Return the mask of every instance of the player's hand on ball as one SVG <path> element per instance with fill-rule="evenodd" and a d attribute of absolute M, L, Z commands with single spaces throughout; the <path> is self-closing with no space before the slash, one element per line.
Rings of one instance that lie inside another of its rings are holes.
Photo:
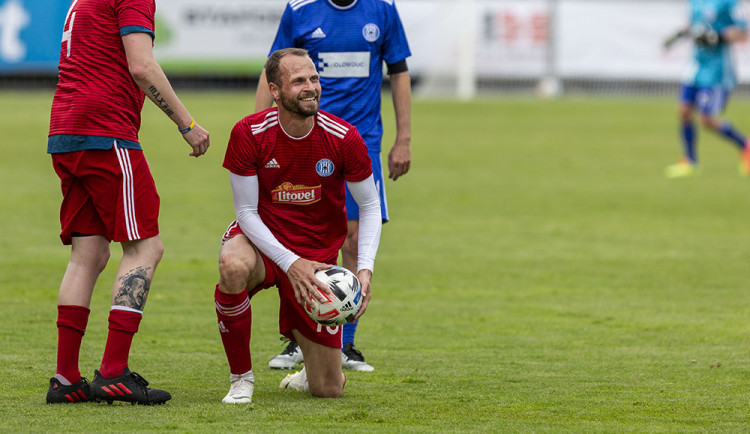
<path fill-rule="evenodd" d="M 371 296 L 371 281 L 372 271 L 364 269 L 357 272 L 357 277 L 360 283 L 362 290 L 361 294 L 362 296 L 362 302 L 359 311 L 355 317 L 353 322 L 359 319 L 364 313 L 369 303 Z"/>
<path fill-rule="evenodd" d="M 200 125 L 196 124 L 191 130 L 183 134 L 183 137 L 187 143 L 192 147 L 192 151 L 189 155 L 194 157 L 198 157 L 206 153 L 210 145 L 210 136 L 209 132 L 202 128 Z"/>
<path fill-rule="evenodd" d="M 331 294 L 330 290 L 327 285 L 322 282 L 315 277 L 315 272 L 319 270 L 331 269 L 331 265 L 300 258 L 291 265 L 287 271 L 287 275 L 293 287 L 296 299 L 299 304 L 304 306 L 305 302 L 312 302 L 313 297 L 322 303 L 327 301 L 325 297 L 319 293 L 318 288 L 327 294 Z"/>

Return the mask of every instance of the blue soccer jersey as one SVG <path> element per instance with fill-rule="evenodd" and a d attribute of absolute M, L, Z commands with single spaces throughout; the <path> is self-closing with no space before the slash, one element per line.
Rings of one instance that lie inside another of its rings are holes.
<path fill-rule="evenodd" d="M 687 73 L 686 84 L 700 88 L 719 87 L 730 91 L 736 84 L 736 74 L 734 64 L 730 50 L 730 44 L 722 41 L 715 46 L 705 46 L 695 45 L 693 60 Z M 720 35 L 727 27 L 735 26 L 743 28 L 747 28 L 747 23 L 740 6 L 736 0 L 691 0 L 690 23 L 692 27 L 701 26 L 709 26 Z"/>
<path fill-rule="evenodd" d="M 394 64 L 402 61 L 411 55 L 403 27 L 393 0 L 356 0 L 349 7 L 339 7 L 328 0 L 292 0 L 288 4 L 283 15 L 271 52 L 280 49 L 294 47 L 307 49 L 320 74 L 322 89 L 320 108 L 342 118 L 356 127 L 365 141 L 370 152 L 380 152 L 380 140 L 382 135 L 381 104 L 381 87 L 383 76 L 383 63 Z"/>

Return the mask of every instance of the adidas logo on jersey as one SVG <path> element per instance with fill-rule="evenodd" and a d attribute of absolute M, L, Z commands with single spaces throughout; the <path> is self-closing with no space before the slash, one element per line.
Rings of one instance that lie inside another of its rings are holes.
<path fill-rule="evenodd" d="M 280 166 L 277 162 L 275 158 L 273 158 L 263 167 L 268 168 L 280 168 Z"/>
<path fill-rule="evenodd" d="M 311 35 L 311 38 L 325 38 L 326 36 L 326 35 L 319 26 Z"/>

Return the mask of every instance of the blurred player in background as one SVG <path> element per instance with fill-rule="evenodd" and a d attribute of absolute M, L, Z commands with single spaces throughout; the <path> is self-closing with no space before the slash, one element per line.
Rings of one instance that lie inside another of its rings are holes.
<path fill-rule="evenodd" d="M 381 92 L 383 63 L 385 62 L 390 79 L 396 120 L 396 138 L 388 156 L 389 178 L 395 181 L 409 171 L 411 160 L 411 85 L 406 59 L 411 55 L 403 27 L 394 2 L 390 0 L 291 0 L 286 7 L 271 51 L 289 47 L 306 48 L 319 71 L 324 95 L 321 101 L 321 109 L 340 117 L 356 127 L 367 145 L 381 202 L 382 221 L 389 221 L 380 151 L 383 131 L 381 115 Z M 346 204 L 348 224 L 348 234 L 341 251 L 343 266 L 356 274 L 359 209 L 348 190 Z M 357 325 L 355 321 L 344 326 L 342 345 L 343 368 L 360 371 L 370 371 L 374 369 L 353 345 Z M 289 369 L 304 360 L 296 342 L 291 341 L 282 353 L 269 362 L 270 368 Z M 256 98 L 255 110 L 259 111 L 271 107 L 272 103 L 264 70 L 261 76 Z"/>
<path fill-rule="evenodd" d="M 339 118 L 319 110 L 321 87 L 318 73 L 306 50 L 291 48 L 274 52 L 267 60 L 266 69 L 270 92 L 278 106 L 249 116 L 237 123 L 231 134 L 223 166 L 229 170 L 237 220 L 231 224 L 224 235 L 220 258 L 220 279 L 215 290 L 215 303 L 220 333 L 230 367 L 230 389 L 223 403 L 252 403 L 254 377 L 249 347 L 252 319 L 250 298 L 262 289 L 277 285 L 280 298 L 279 327 L 282 334 L 298 343 L 305 355 L 305 366 L 299 373 L 287 375 L 280 387 L 309 392 L 317 397 L 339 397 L 347 380 L 342 371 L 341 346 L 341 327 L 324 327 L 312 320 L 302 306 L 314 296 L 323 301 L 315 287 L 329 289 L 314 277 L 315 270 L 328 268 L 336 263 L 338 252 L 346 237 L 345 183 L 361 208 L 361 227 L 357 275 L 362 285 L 362 305 L 357 318 L 364 313 L 370 298 L 370 282 L 381 229 L 380 203 L 365 144 L 355 128 Z"/>
<path fill-rule="evenodd" d="M 684 155 L 681 161 L 666 168 L 665 175 L 669 178 L 677 178 L 691 176 L 697 173 L 698 164 L 697 145 L 697 133 L 693 118 L 695 110 L 699 112 L 702 125 L 708 129 L 715 132 L 736 145 L 741 152 L 740 173 L 745 176 L 750 175 L 750 151 L 745 135 L 736 129 L 729 121 L 721 119 L 720 115 L 726 107 L 732 90 L 736 84 L 736 74 L 730 50 L 733 43 L 745 40 L 747 36 L 747 23 L 737 0 L 691 0 L 690 25 L 665 41 L 665 48 L 670 48 L 674 42 L 684 37 L 689 37 L 693 40 L 694 48 L 693 57 L 680 91 L 681 102 L 679 112 Z"/>
<path fill-rule="evenodd" d="M 59 80 L 52 104 L 48 148 L 54 168 L 61 180 L 63 198 L 60 214 L 62 244 L 72 245 L 70 259 L 59 290 L 57 325 L 58 330 L 57 374 L 51 379 L 46 399 L 48 403 L 73 403 L 96 399 L 125 401 L 142 404 L 162 404 L 172 397 L 167 391 L 147 388 L 148 382 L 128 368 L 128 358 L 132 340 L 139 327 L 155 269 L 162 256 L 163 247 L 158 228 L 159 198 L 138 138 L 145 93 L 176 125 L 195 157 L 204 154 L 209 146 L 209 133 L 195 123 L 176 95 L 153 55 L 155 0 L 74 0 L 69 8 L 64 26 L 59 67 Z M 89 307 L 96 280 L 107 264 L 112 240 L 121 243 L 123 254 L 112 291 L 112 305 L 109 314 L 109 332 L 101 365 L 90 385 L 81 375 L 78 364 L 80 347 L 89 317 Z"/>

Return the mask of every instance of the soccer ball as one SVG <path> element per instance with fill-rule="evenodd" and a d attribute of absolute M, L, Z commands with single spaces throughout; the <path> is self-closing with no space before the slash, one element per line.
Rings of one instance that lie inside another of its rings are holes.
<path fill-rule="evenodd" d="M 329 300 L 323 304 L 314 298 L 312 303 L 305 303 L 304 309 L 312 319 L 321 325 L 330 326 L 336 326 L 341 325 L 353 319 L 358 312 L 361 305 L 361 285 L 354 273 L 342 267 L 336 266 L 329 269 L 316 271 L 315 277 L 322 282 L 327 284 L 332 293 L 331 297 L 321 291 L 318 292 Z"/>

